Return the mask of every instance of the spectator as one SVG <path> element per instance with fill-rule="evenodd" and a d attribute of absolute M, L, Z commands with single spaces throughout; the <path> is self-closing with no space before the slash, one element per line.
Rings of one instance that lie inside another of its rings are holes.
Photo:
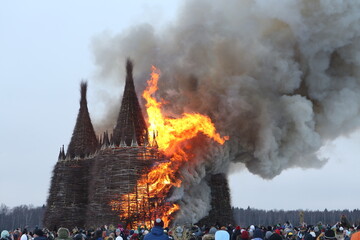
<path fill-rule="evenodd" d="M 249 232 L 244 229 L 242 229 L 241 232 L 240 237 L 237 238 L 237 240 L 240 240 L 238 239 L 243 240 L 248 240 L 250 237 Z"/>
<path fill-rule="evenodd" d="M 123 240 L 122 236 L 121 235 L 121 230 L 118 228 L 117 227 L 115 234 L 116 232 L 116 240 Z"/>
<path fill-rule="evenodd" d="M 268 240 L 273 233 L 272 231 L 272 227 L 270 226 L 268 226 L 267 229 L 267 231 L 266 231 L 264 239 Z"/>
<path fill-rule="evenodd" d="M 356 232 L 352 234 L 350 239 L 353 240 L 360 240 L 360 225 L 358 225 L 356 229 Z"/>
<path fill-rule="evenodd" d="M 57 240 L 72 240 L 71 236 L 70 238 L 70 233 L 68 229 L 66 228 L 59 228 L 57 232 L 58 237 L 54 239 Z"/>
<path fill-rule="evenodd" d="M 47 238 L 46 238 L 44 233 L 41 229 L 37 228 L 36 230 L 35 228 L 34 235 L 34 240 L 47 240 Z"/>
<path fill-rule="evenodd" d="M 1 240 L 11 240 L 11 238 L 9 232 L 7 230 L 3 230 L 1 233 Z"/>
<path fill-rule="evenodd" d="M 229 240 L 230 238 L 230 237 L 229 233 L 225 230 L 218 230 L 217 232 L 216 230 L 215 236 L 215 240 Z"/>
<path fill-rule="evenodd" d="M 26 228 L 24 228 L 21 236 L 20 240 L 28 240 L 28 234 L 27 236 L 28 233 Z"/>
<path fill-rule="evenodd" d="M 256 227 L 255 228 L 253 231 L 252 239 L 253 238 L 255 240 L 262 240 L 264 238 L 264 234 L 262 230 L 260 228 Z"/>
<path fill-rule="evenodd" d="M 164 222 L 159 218 L 157 218 L 154 223 L 154 226 L 149 233 L 145 235 L 144 240 L 169 240 L 168 234 L 167 236 L 164 232 L 163 226 L 164 228 Z"/>
<path fill-rule="evenodd" d="M 236 240 L 239 235 L 241 234 L 241 230 L 240 226 L 236 226 L 235 230 L 234 231 L 231 236 L 231 240 Z"/>

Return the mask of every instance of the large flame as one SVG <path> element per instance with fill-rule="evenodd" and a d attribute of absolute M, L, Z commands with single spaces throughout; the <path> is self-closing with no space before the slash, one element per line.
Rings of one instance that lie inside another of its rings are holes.
<path fill-rule="evenodd" d="M 148 117 L 150 145 L 156 146 L 161 153 L 167 156 L 170 161 L 160 162 L 147 173 L 143 175 L 137 183 L 137 187 L 136 192 L 122 196 L 121 203 L 112 200 L 113 209 L 121 212 L 122 218 L 131 218 L 130 214 L 137 211 L 136 207 L 146 205 L 147 211 L 147 215 L 143 218 L 153 219 L 156 217 L 162 218 L 167 227 L 172 218 L 173 213 L 179 210 L 179 206 L 174 203 L 167 202 L 166 199 L 172 187 L 181 187 L 181 180 L 177 175 L 179 169 L 183 163 L 190 160 L 192 156 L 187 153 L 184 149 L 193 147 L 185 145 L 186 141 L 195 137 L 200 133 L 202 133 L 220 144 L 224 144 L 228 137 L 222 137 L 217 133 L 214 125 L 209 117 L 196 113 L 184 113 L 181 118 L 174 119 L 165 117 L 161 110 L 162 103 L 158 102 L 153 95 L 158 89 L 157 85 L 160 76 L 160 72 L 156 67 L 152 66 L 151 78 L 147 81 L 148 85 L 142 95 L 147 102 L 146 107 Z"/>
<path fill-rule="evenodd" d="M 159 150 L 164 152 L 164 154 L 170 157 L 170 162 L 164 163 L 159 165 L 150 171 L 147 178 L 154 182 L 149 182 L 151 191 L 155 194 L 160 195 L 166 195 L 172 186 L 179 187 L 182 181 L 174 176 L 183 161 L 188 161 L 190 157 L 181 147 L 181 143 L 197 136 L 200 132 L 211 138 L 220 144 L 224 144 L 228 137 L 222 137 L 217 133 L 214 125 L 209 117 L 196 113 L 184 113 L 181 118 L 168 118 L 164 116 L 161 110 L 162 104 L 155 99 L 154 94 L 158 88 L 157 86 L 160 75 L 160 71 L 154 66 L 152 66 L 151 78 L 147 81 L 148 86 L 143 93 L 143 97 L 147 101 L 146 106 L 149 127 L 148 128 L 150 135 L 149 137 L 151 142 L 156 142 Z M 173 203 L 168 210 L 164 213 L 162 217 L 165 222 L 169 222 L 169 218 L 170 214 L 178 210 L 179 206 Z"/>
<path fill-rule="evenodd" d="M 209 117 L 196 113 L 184 113 L 182 117 L 177 119 L 165 118 L 162 113 L 160 108 L 162 104 L 160 103 L 152 96 L 158 89 L 157 84 L 160 76 L 160 72 L 156 67 L 152 66 L 152 70 L 151 77 L 148 81 L 148 86 L 144 92 L 143 95 L 147 102 L 146 106 L 147 110 L 149 127 L 148 129 L 150 133 L 157 133 L 150 136 L 153 141 L 156 134 L 156 139 L 159 149 L 164 151 L 168 155 L 173 155 L 173 148 L 179 146 L 179 143 L 194 137 L 200 132 L 201 132 L 221 144 L 223 144 L 228 137 L 221 138 L 219 134 L 217 133 L 214 125 Z"/>

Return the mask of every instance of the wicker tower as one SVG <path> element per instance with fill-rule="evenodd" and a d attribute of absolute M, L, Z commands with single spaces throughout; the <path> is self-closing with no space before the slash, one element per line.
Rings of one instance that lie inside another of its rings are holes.
<path fill-rule="evenodd" d="M 200 226 L 204 224 L 208 226 L 214 225 L 225 226 L 229 224 L 234 224 L 233 213 L 232 213 L 230 196 L 230 192 L 227 178 L 225 174 L 215 174 L 209 176 L 208 183 L 211 189 L 211 209 L 208 215 L 199 221 Z"/>
<path fill-rule="evenodd" d="M 76 226 L 83 226 L 85 223 L 85 215 L 88 202 L 88 173 L 91 162 L 88 156 L 95 154 L 99 145 L 95 135 L 94 129 L 91 122 L 87 106 L 86 94 L 87 88 L 87 83 L 82 82 L 80 87 L 81 91 L 80 107 L 72 137 L 66 155 L 63 146 L 60 150 L 58 160 L 54 168 L 47 202 L 47 206 L 44 217 L 44 225 L 51 229 L 55 229 L 61 226 L 71 227 Z"/>
<path fill-rule="evenodd" d="M 90 116 L 88 111 L 86 95 L 87 89 L 87 83 L 82 81 L 81 86 L 81 94 L 80 107 L 76 123 L 70 143 L 68 147 L 66 156 L 72 159 L 77 157 L 82 158 L 86 157 L 92 154 L 94 154 L 97 149 L 99 144 L 97 140 L 93 126 L 91 122 Z"/>
<path fill-rule="evenodd" d="M 132 70 L 133 72 L 133 63 L 127 58 L 126 67 L 126 80 L 125 87 L 120 110 L 117 121 L 116 125 L 113 131 L 113 141 L 115 146 L 119 146 L 122 142 L 129 146 L 133 143 L 134 145 L 134 137 L 138 145 L 140 146 L 144 145 L 147 141 L 148 136 L 147 132 L 147 128 L 141 109 L 136 93 L 134 84 Z"/>
<path fill-rule="evenodd" d="M 157 213 L 151 210 L 162 204 L 164 199 L 158 196 L 149 196 L 149 186 L 138 181 L 155 163 L 168 161 L 165 156 L 158 151 L 156 142 L 148 144 L 148 131 L 135 89 L 132 72 L 133 68 L 132 62 L 128 59 L 126 63 L 126 81 L 120 109 L 115 127 L 112 134 L 105 132 L 98 142 L 88 111 L 86 98 L 87 84 L 81 82 L 81 92 L 80 107 L 75 126 L 66 154 L 63 146 L 60 150 L 58 160 L 54 168 L 44 219 L 44 226 L 52 230 L 61 227 L 66 227 L 70 229 L 76 226 L 80 228 L 94 228 L 104 225 L 116 225 L 121 222 L 131 227 L 138 223 L 149 222 L 154 219 Z M 208 217 L 202 220 L 209 223 L 216 220 L 224 223 L 232 223 L 232 215 L 230 205 L 230 198 L 226 175 L 220 174 L 209 176 L 209 184 L 212 190 L 212 209 Z"/>

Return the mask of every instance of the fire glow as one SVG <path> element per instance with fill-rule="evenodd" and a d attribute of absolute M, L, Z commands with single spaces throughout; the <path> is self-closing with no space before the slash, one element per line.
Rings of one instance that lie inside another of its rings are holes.
<path fill-rule="evenodd" d="M 177 175 L 179 169 L 184 162 L 191 160 L 192 156 L 187 153 L 184 149 L 191 148 L 185 141 L 195 137 L 200 133 L 202 133 L 220 144 L 224 144 L 228 137 L 222 137 L 217 133 L 214 125 L 209 117 L 196 113 L 184 113 L 181 118 L 174 119 L 165 117 L 161 110 L 162 103 L 158 102 L 153 95 L 158 89 L 157 85 L 160 76 L 160 72 L 154 65 L 152 68 L 151 78 L 147 81 L 148 85 L 142 95 L 146 102 L 146 107 L 148 118 L 149 139 L 150 143 L 156 142 L 159 151 L 167 157 L 171 161 L 161 162 L 149 170 L 149 172 L 143 175 L 137 183 L 137 188 L 136 193 L 128 194 L 122 197 L 122 204 L 121 208 L 125 214 L 124 218 L 130 217 L 126 210 L 132 208 L 123 203 L 130 202 L 125 200 L 133 199 L 141 204 L 147 204 L 141 201 L 152 201 L 153 203 L 149 208 L 149 215 L 151 218 L 158 217 L 162 218 L 167 227 L 172 219 L 172 214 L 180 209 L 179 205 L 165 201 L 172 187 L 181 187 L 181 180 Z"/>
<path fill-rule="evenodd" d="M 183 161 L 189 161 L 189 156 L 181 148 L 181 143 L 196 136 L 200 132 L 206 135 L 221 144 L 223 144 L 229 137 L 222 137 L 217 133 L 214 125 L 211 121 L 209 117 L 196 113 L 184 113 L 182 117 L 177 119 L 167 118 L 163 116 L 161 109 L 162 104 L 155 99 L 154 94 L 158 88 L 157 86 L 160 75 L 160 71 L 156 67 L 152 66 L 151 78 L 147 81 L 148 86 L 142 95 L 147 102 L 146 107 L 147 113 L 148 115 L 149 133 L 156 133 L 156 140 L 159 150 L 164 152 L 164 154 L 170 157 L 170 162 L 161 164 L 152 169 L 148 174 L 147 179 L 150 180 L 149 184 L 154 187 L 150 188 L 153 194 L 166 196 L 172 186 L 180 187 L 182 180 L 174 178 L 175 174 Z M 162 217 L 167 225 L 170 219 L 169 220 L 170 213 L 172 213 L 179 209 L 179 205 L 172 204 Z M 154 141 L 155 134 L 150 134 L 150 141 Z"/>

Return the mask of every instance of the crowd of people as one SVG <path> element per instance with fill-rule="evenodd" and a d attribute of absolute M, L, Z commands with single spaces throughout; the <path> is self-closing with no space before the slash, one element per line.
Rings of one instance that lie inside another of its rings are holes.
<path fill-rule="evenodd" d="M 114 226 L 103 226 L 96 229 L 84 230 L 75 228 L 70 231 L 66 228 L 61 227 L 55 233 L 46 229 L 41 229 L 36 227 L 33 231 L 28 231 L 27 228 L 22 229 L 18 228 L 10 232 L 6 230 L 1 231 L 1 240 L 360 240 L 360 226 L 348 225 L 344 225 L 339 222 L 334 225 L 325 225 L 320 222 L 315 225 L 308 225 L 304 224 L 296 227 L 289 222 L 272 226 L 261 226 L 251 225 L 246 227 L 234 226 L 231 225 L 223 226 L 216 224 L 212 226 L 202 226 L 194 225 L 186 227 L 184 226 L 175 226 L 170 229 L 168 227 L 164 228 L 164 222 L 159 218 L 154 221 L 154 224 L 150 230 L 144 226 L 140 226 L 136 229 L 127 229 L 119 225 L 115 228 Z"/>

